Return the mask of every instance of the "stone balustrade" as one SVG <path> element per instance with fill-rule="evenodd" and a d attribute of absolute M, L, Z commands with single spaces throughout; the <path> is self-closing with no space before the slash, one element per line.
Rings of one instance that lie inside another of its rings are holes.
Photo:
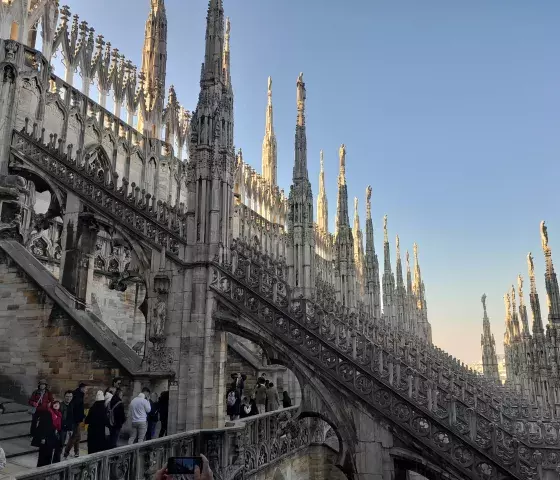
<path fill-rule="evenodd" d="M 485 408 L 485 403 L 463 401 L 461 389 L 456 390 L 453 376 L 451 383 L 442 381 L 441 369 L 436 376 L 429 363 L 427 369 L 418 350 L 414 356 L 403 355 L 391 336 L 375 337 L 367 333 L 367 320 L 353 311 L 347 316 L 333 304 L 330 309 L 311 301 L 293 297 L 289 288 L 275 274 L 264 267 L 258 255 L 249 258 L 247 249 L 233 245 L 231 261 L 215 268 L 212 284 L 214 290 L 238 306 L 249 318 L 279 337 L 307 360 L 317 364 L 320 370 L 390 418 L 393 422 L 411 433 L 466 472 L 486 478 L 500 478 L 504 471 L 514 478 L 537 479 L 542 468 L 555 469 L 560 462 L 556 452 L 558 445 L 558 425 L 550 424 L 544 429 L 541 424 L 520 421 L 512 422 L 504 418 L 503 412 Z M 540 435 L 535 434 L 535 428 L 539 429 Z M 277 292 L 280 284 L 282 293 Z"/>
<path fill-rule="evenodd" d="M 310 442 L 308 420 L 297 420 L 298 406 L 254 416 L 238 422 L 231 422 L 232 427 L 185 432 L 137 444 L 125 446 L 36 469 L 16 476 L 16 480 L 60 480 L 77 479 L 100 480 L 151 480 L 155 478 L 155 473 L 166 465 L 168 458 L 174 456 L 197 456 L 202 453 L 207 457 L 216 479 L 231 480 L 246 478 L 308 446 Z"/>

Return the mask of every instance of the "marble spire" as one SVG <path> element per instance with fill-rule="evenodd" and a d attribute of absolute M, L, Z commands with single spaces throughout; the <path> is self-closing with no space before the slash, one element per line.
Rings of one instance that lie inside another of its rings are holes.
<path fill-rule="evenodd" d="M 514 337 L 517 341 L 520 337 L 521 332 L 518 313 L 516 305 L 516 292 L 515 287 L 513 284 L 511 287 L 510 301 L 511 300 L 511 309 L 512 327 Z"/>
<path fill-rule="evenodd" d="M 530 282 L 530 301 L 532 316 L 532 327 L 533 337 L 544 336 L 544 330 L 541 313 L 539 297 L 537 292 L 533 257 L 531 253 L 528 253 L 527 257 L 528 271 Z"/>
<path fill-rule="evenodd" d="M 229 88 L 231 88 L 231 70 L 230 59 L 231 55 L 230 48 L 230 39 L 231 25 L 229 17 L 226 17 L 225 26 L 224 38 L 223 61 L 223 70 L 224 84 Z"/>
<path fill-rule="evenodd" d="M 144 77 L 144 108 L 139 108 L 138 130 L 152 137 L 157 137 L 161 131 L 165 95 L 167 52 L 167 20 L 164 0 L 151 0 L 150 12 L 146 23 L 144 45 L 142 53 L 142 64 L 141 71 Z"/>
<path fill-rule="evenodd" d="M 262 172 L 263 178 L 273 186 L 277 186 L 277 142 L 274 130 L 273 117 L 272 90 L 272 78 L 268 76 L 268 99 L 266 112 L 265 133 L 262 148 Z"/>
<path fill-rule="evenodd" d="M 483 307 L 483 332 L 481 338 L 483 372 L 485 376 L 490 378 L 499 383 L 499 377 L 498 364 L 495 345 L 495 340 L 493 335 L 491 332 L 490 321 L 487 314 L 486 299 L 486 294 L 483 294 L 481 299 Z"/>
<path fill-rule="evenodd" d="M 546 271 L 545 276 L 545 281 L 547 296 L 548 312 L 549 324 L 560 324 L 560 294 L 557 277 L 554 268 L 551 251 L 549 244 L 548 233 L 545 221 L 542 221 L 540 225 L 541 233 L 541 240 L 542 248 L 545 258 Z"/>
<path fill-rule="evenodd" d="M 317 205 L 317 211 L 318 225 L 324 233 L 328 233 L 328 201 L 326 193 L 325 182 L 325 178 L 324 161 L 323 152 L 321 149 L 320 154 L 320 166 L 319 185 L 319 189 Z"/>
<path fill-rule="evenodd" d="M 388 237 L 388 228 L 387 226 L 388 218 L 385 214 L 383 227 L 384 233 L 384 271 L 382 277 L 383 307 L 384 314 L 391 327 L 396 328 L 396 312 L 394 299 L 395 291 L 395 281 L 391 266 L 390 249 Z"/>
<path fill-rule="evenodd" d="M 295 162 L 293 172 L 293 182 L 303 179 L 308 180 L 307 155 L 307 146 L 305 120 L 305 113 L 306 91 L 305 84 L 303 80 L 303 73 L 300 73 L 297 80 L 297 94 L 296 98 L 297 110 L 296 133 L 295 138 Z"/>
<path fill-rule="evenodd" d="M 201 74 L 201 82 L 224 83 L 223 75 L 225 34 L 224 21 L 224 13 L 222 0 L 209 0 L 207 16 L 205 51 L 205 58 Z"/>
<path fill-rule="evenodd" d="M 290 284 L 294 286 L 295 294 L 301 295 L 305 298 L 313 298 L 315 286 L 315 233 L 313 211 L 313 196 L 307 168 L 307 151 L 305 117 L 305 109 L 306 91 L 302 73 L 299 74 L 296 84 L 296 99 L 297 113 L 295 139 L 295 158 L 293 172 L 293 178 L 288 201 L 289 212 L 288 219 L 288 230 L 290 238 L 291 247 L 288 252 L 288 269 L 290 280 Z"/>
<path fill-rule="evenodd" d="M 381 292 L 379 276 L 379 263 L 377 255 L 375 251 L 373 222 L 372 217 L 371 206 L 372 186 L 366 187 L 366 252 L 365 257 L 367 284 L 368 298 L 370 309 L 374 319 L 381 319 Z"/>
<path fill-rule="evenodd" d="M 344 305 L 350 308 L 355 308 L 355 278 L 356 272 L 355 265 L 353 232 L 350 226 L 348 207 L 348 198 L 345 169 L 346 165 L 346 149 L 344 143 L 339 150 L 339 164 L 338 187 L 337 208 L 335 224 L 336 226 L 334 242 L 336 264 L 337 286 L 338 299 Z"/>
<path fill-rule="evenodd" d="M 359 292 L 362 296 L 365 292 L 366 283 L 365 274 L 365 259 L 363 243 L 363 233 L 361 228 L 358 207 L 359 202 L 357 196 L 354 200 L 354 218 L 353 229 L 354 251 L 354 261 L 356 269 L 356 277 L 359 287 Z"/>
<path fill-rule="evenodd" d="M 520 273 L 518 276 L 518 285 L 519 307 L 519 317 L 520 317 L 523 330 L 523 336 L 526 337 L 531 335 L 530 333 L 528 321 L 527 308 L 525 304 L 523 286 L 524 283 L 523 278 Z"/>
<path fill-rule="evenodd" d="M 337 232 L 342 228 L 349 227 L 348 199 L 346 179 L 346 148 L 344 144 L 342 144 L 339 150 L 339 165 L 338 186 L 337 209 L 335 223 Z"/>

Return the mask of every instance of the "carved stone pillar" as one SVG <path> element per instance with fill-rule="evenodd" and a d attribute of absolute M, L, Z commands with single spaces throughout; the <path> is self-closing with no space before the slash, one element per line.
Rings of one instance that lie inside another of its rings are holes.
<path fill-rule="evenodd" d="M 166 328 L 168 313 L 168 306 L 170 286 L 170 279 L 165 273 L 161 272 L 154 276 L 154 291 L 156 296 L 150 299 L 149 304 L 151 307 L 149 311 L 148 338 L 150 342 L 144 362 L 144 367 L 149 371 L 168 371 L 172 366 L 174 357 L 170 349 L 166 347 Z M 165 253 L 163 255 L 165 259 Z"/>
<path fill-rule="evenodd" d="M 0 62 L 2 62 L 2 66 L 0 70 L 0 116 L 2 120 L 0 123 L 0 174 L 8 175 L 8 166 L 12 133 L 15 123 L 17 104 L 17 85 L 18 69 L 16 66 L 21 60 L 22 52 L 19 44 L 14 41 L 8 40 L 4 40 L 0 49 Z"/>
<path fill-rule="evenodd" d="M 0 239 L 14 239 L 22 243 L 23 239 L 23 233 L 24 227 L 28 224 L 30 215 L 26 212 L 25 206 L 28 191 L 26 182 L 22 177 L 10 175 L 0 175 Z"/>
<path fill-rule="evenodd" d="M 63 287 L 76 297 L 76 308 L 84 310 L 87 302 L 87 295 L 88 279 L 90 283 L 93 279 L 94 255 L 95 247 L 99 226 L 92 213 L 83 211 L 83 206 L 78 197 L 69 193 L 67 199 L 65 214 L 63 218 L 62 251 L 60 281 Z"/>

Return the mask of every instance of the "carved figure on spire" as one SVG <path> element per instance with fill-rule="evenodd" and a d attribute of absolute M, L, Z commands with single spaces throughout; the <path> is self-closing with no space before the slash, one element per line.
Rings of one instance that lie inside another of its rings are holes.
<path fill-rule="evenodd" d="M 398 235 L 396 235 L 396 248 L 397 256 L 400 256 L 400 240 Z"/>
<path fill-rule="evenodd" d="M 357 197 L 355 197 L 354 200 L 354 216 L 357 217 L 358 215 L 358 208 L 359 202 Z"/>
<path fill-rule="evenodd" d="M 300 73 L 297 80 L 297 102 L 298 110 L 304 110 L 305 103 L 306 97 L 305 84 L 303 80 L 303 73 Z"/>
<path fill-rule="evenodd" d="M 487 309 L 486 305 L 486 301 L 487 297 L 485 293 L 484 293 L 481 298 L 481 300 L 483 307 L 484 313 L 486 316 Z"/>
<path fill-rule="evenodd" d="M 529 276 L 531 284 L 532 285 L 535 281 L 534 262 L 531 251 L 529 252 L 527 256 L 527 260 Z"/>
<path fill-rule="evenodd" d="M 418 263 L 418 247 L 416 243 L 414 243 L 413 248 L 415 262 Z"/>
<path fill-rule="evenodd" d="M 345 144 L 340 145 L 339 154 L 340 167 L 345 167 L 346 149 Z"/>
<path fill-rule="evenodd" d="M 272 79 L 270 75 L 268 78 L 268 93 L 269 99 L 272 95 Z"/>
<path fill-rule="evenodd" d="M 410 271 L 410 266 L 409 251 L 407 250 L 405 254 L 407 269 L 407 271 Z"/>
<path fill-rule="evenodd" d="M 366 188 L 366 217 L 367 219 L 371 219 L 371 203 L 372 189 L 371 185 Z"/>
<path fill-rule="evenodd" d="M 548 248 L 548 234 L 546 225 L 544 220 L 543 220 L 540 225 L 541 235 L 541 240 L 543 251 L 546 251 Z"/>
<path fill-rule="evenodd" d="M 384 232 L 384 242 L 387 243 L 388 243 L 388 228 L 387 226 L 388 218 L 386 214 L 384 217 L 384 222 L 383 226 Z"/>

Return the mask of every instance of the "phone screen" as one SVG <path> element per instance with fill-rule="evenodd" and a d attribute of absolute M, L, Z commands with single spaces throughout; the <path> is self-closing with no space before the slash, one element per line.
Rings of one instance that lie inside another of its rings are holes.
<path fill-rule="evenodd" d="M 173 475 L 173 480 L 193 480 L 195 469 L 198 466 L 201 471 L 202 469 L 202 457 L 169 457 L 167 467 L 168 475 Z"/>

